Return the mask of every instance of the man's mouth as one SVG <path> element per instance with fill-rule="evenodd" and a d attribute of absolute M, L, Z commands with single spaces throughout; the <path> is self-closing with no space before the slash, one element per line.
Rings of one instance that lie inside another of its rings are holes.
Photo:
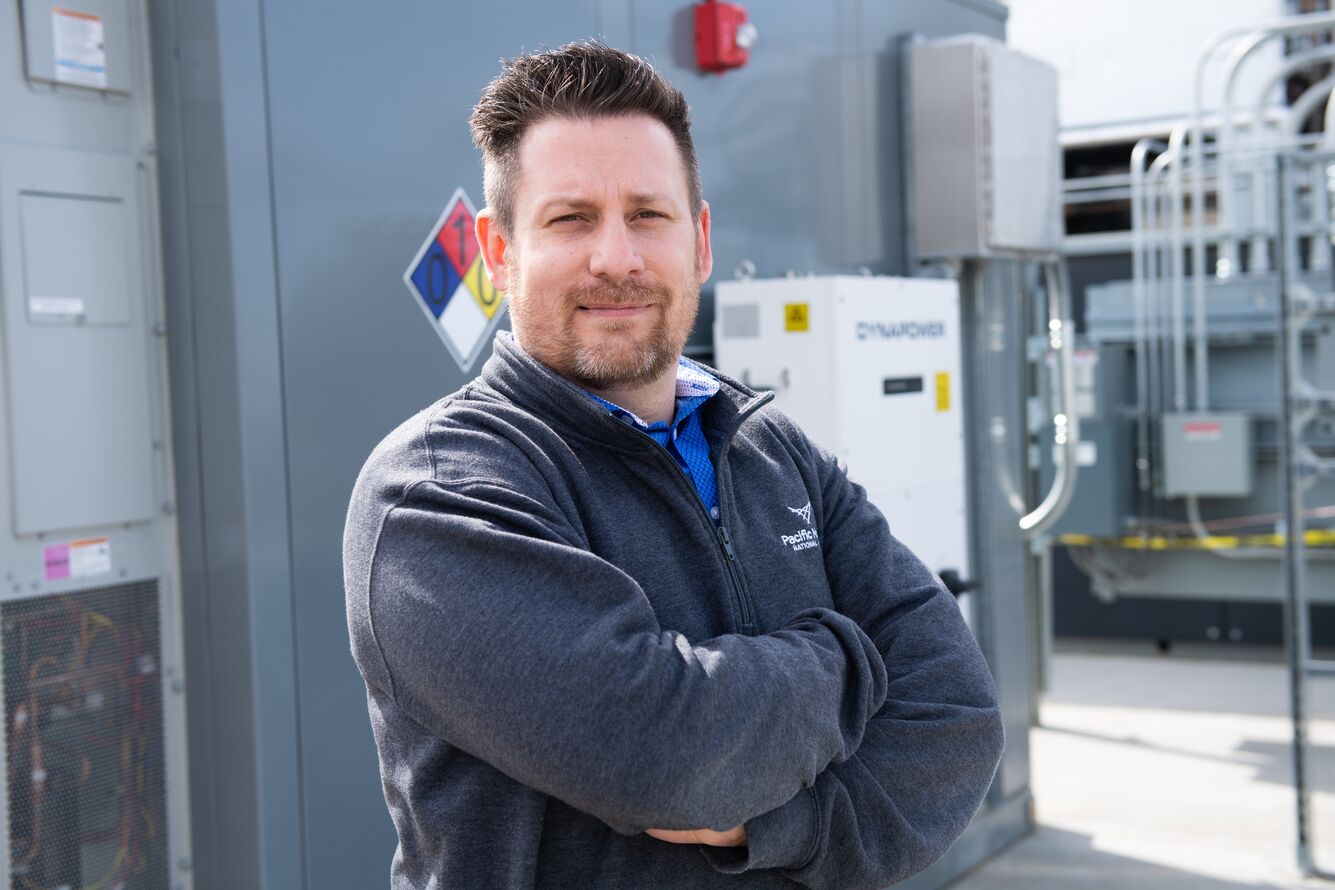
<path fill-rule="evenodd" d="M 615 318 L 632 317 L 648 309 L 651 304 L 608 304 L 606 305 L 582 305 L 577 308 L 581 311 L 598 317 Z"/>

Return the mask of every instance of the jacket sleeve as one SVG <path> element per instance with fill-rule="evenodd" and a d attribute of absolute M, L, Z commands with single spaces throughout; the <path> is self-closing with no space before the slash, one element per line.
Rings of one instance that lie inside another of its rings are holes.
<path fill-rule="evenodd" d="M 415 481 L 394 497 L 367 494 L 376 486 L 365 470 L 354 495 L 345 538 L 345 577 L 353 651 L 365 678 L 426 730 L 527 785 L 601 819 L 621 834 L 633 834 L 647 828 L 731 828 L 790 799 L 833 761 L 848 759 L 861 743 L 866 723 L 884 701 L 887 677 L 879 651 L 855 622 L 826 608 L 804 611 L 785 628 L 765 636 L 726 635 L 697 643 L 659 625 L 648 599 L 633 579 L 583 546 L 578 531 L 535 486 L 479 479 Z M 387 509 L 366 509 L 367 500 L 388 499 Z"/>
<path fill-rule="evenodd" d="M 813 447 L 822 494 L 824 560 L 837 611 L 853 618 L 876 643 L 889 675 L 887 700 L 869 722 L 861 745 L 850 759 L 830 765 L 814 782 L 781 807 L 747 821 L 748 845 L 742 848 L 705 848 L 706 859 L 719 871 L 733 873 L 759 868 L 777 868 L 797 883 L 819 890 L 883 887 L 914 875 L 936 861 L 962 833 L 984 798 L 1000 759 L 1004 737 L 994 683 L 984 659 L 957 606 L 937 577 L 891 534 L 883 516 L 833 457 Z"/>

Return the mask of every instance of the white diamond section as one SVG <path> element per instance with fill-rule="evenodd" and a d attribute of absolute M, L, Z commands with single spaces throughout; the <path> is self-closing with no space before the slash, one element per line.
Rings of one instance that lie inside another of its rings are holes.
<path fill-rule="evenodd" d="M 487 317 L 477 303 L 467 285 L 461 283 L 451 297 L 441 315 L 438 322 L 443 333 L 453 345 L 461 363 L 465 363 L 474 355 L 489 327 Z"/>

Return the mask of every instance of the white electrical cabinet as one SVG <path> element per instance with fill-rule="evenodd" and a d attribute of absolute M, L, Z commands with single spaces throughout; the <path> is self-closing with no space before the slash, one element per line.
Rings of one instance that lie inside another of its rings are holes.
<path fill-rule="evenodd" d="M 837 276 L 720 282 L 716 289 L 715 347 L 717 368 L 754 388 L 775 391 L 775 406 L 794 419 L 815 442 L 847 461 L 850 477 L 867 489 L 869 497 L 886 515 L 892 532 L 936 573 L 954 570 L 969 578 L 963 422 L 961 399 L 959 294 L 957 283 L 949 280 Z"/>

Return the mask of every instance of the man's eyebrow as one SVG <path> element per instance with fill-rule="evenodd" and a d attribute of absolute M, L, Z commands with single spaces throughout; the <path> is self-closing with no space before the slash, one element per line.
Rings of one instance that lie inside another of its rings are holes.
<path fill-rule="evenodd" d="M 555 196 L 539 204 L 539 216 L 550 212 L 556 208 L 572 210 L 595 210 L 599 208 L 596 202 L 575 196 Z M 635 192 L 626 195 L 628 203 L 635 205 L 652 205 L 668 203 L 672 203 L 671 197 L 662 193 Z"/>
<path fill-rule="evenodd" d="M 671 198 L 667 195 L 659 193 L 632 193 L 627 196 L 631 204 L 648 204 L 671 203 Z"/>
<path fill-rule="evenodd" d="M 539 215 L 545 214 L 555 208 L 579 210 L 587 210 L 596 209 L 595 203 L 586 199 L 573 196 L 558 196 L 549 199 L 539 205 Z"/>

